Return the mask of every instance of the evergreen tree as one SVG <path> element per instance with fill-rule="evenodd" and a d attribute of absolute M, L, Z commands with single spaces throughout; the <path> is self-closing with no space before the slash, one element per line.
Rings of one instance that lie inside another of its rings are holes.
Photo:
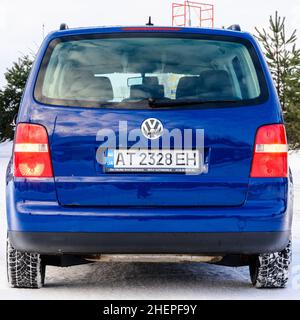
<path fill-rule="evenodd" d="M 264 29 L 260 30 L 256 28 L 258 34 L 257 39 L 262 43 L 270 70 L 274 79 L 275 83 L 282 105 L 283 110 L 286 111 L 288 106 L 289 100 L 287 96 L 291 97 L 294 93 L 293 91 L 294 87 L 298 85 L 298 80 L 295 76 L 298 71 L 299 73 L 300 65 L 300 51 L 296 46 L 297 38 L 296 34 L 298 30 L 294 30 L 291 35 L 287 35 L 285 25 L 286 19 L 279 16 L 277 11 L 274 17 L 270 15 L 269 24 L 269 33 Z"/>
<path fill-rule="evenodd" d="M 14 134 L 14 120 L 16 115 L 17 115 L 22 96 L 26 83 L 28 76 L 32 66 L 32 59 L 28 56 L 24 56 L 19 58 L 17 62 L 13 63 L 13 66 L 6 71 L 5 78 L 7 83 L 3 89 L 4 90 L 0 90 L 0 141 L 3 141 L 7 139 L 12 139 Z"/>
<path fill-rule="evenodd" d="M 274 16 L 270 16 L 269 23 L 269 30 L 262 29 L 261 31 L 256 27 L 257 38 L 262 44 L 270 70 L 274 80 L 284 113 L 289 141 L 291 148 L 296 148 L 300 147 L 300 64 L 300 49 L 297 48 L 297 30 L 295 30 L 288 36 L 286 32 L 286 19 L 279 16 L 277 11 Z"/>

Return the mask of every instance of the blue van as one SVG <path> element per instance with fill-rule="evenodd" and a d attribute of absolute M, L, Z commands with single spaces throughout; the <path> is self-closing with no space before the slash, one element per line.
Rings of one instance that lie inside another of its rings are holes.
<path fill-rule="evenodd" d="M 288 165 L 288 148 L 281 106 L 270 74 L 262 53 L 253 37 L 235 28 L 218 30 L 214 29 L 145 26 L 141 27 L 114 27 L 69 29 L 62 25 L 61 30 L 52 33 L 45 39 L 37 56 L 27 84 L 18 114 L 13 153 L 7 172 L 7 213 L 8 225 L 7 258 L 8 278 L 11 288 L 40 288 L 44 284 L 46 265 L 65 267 L 87 263 L 111 261 L 130 261 L 205 262 L 228 266 L 249 266 L 252 283 L 257 288 L 286 287 L 291 259 L 291 234 L 293 199 L 292 177 Z"/>

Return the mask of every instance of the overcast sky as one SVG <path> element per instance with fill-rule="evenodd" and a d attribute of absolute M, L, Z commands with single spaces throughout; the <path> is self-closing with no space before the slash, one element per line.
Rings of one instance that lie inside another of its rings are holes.
<path fill-rule="evenodd" d="M 58 28 L 61 22 L 67 22 L 70 27 L 114 25 L 140 25 L 145 24 L 149 15 L 153 16 L 153 22 L 157 25 L 171 25 L 171 2 L 183 2 L 183 0 L 173 1 L 169 0 L 65 0 L 0 0 L 0 34 L 1 38 L 0 53 L 0 88 L 4 83 L 3 75 L 7 67 L 21 55 L 31 52 L 36 52 L 43 38 L 42 25 L 44 24 L 46 33 Z M 277 10 L 287 18 L 289 29 L 300 29 L 300 0 L 203 0 L 200 1 L 215 4 L 216 27 L 227 26 L 234 23 L 239 23 L 243 29 L 252 32 L 255 26 L 267 26 L 268 16 Z"/>

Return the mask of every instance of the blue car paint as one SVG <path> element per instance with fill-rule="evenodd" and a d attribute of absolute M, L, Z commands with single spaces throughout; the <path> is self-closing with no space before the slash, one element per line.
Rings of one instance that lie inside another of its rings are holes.
<path fill-rule="evenodd" d="M 280 105 L 267 65 L 257 43 L 250 34 L 225 30 L 216 30 L 184 28 L 171 33 L 194 33 L 212 35 L 231 36 L 247 39 L 254 46 L 263 69 L 269 92 L 268 101 L 260 105 L 218 109 L 217 114 L 214 109 L 155 110 L 155 116 L 171 129 L 176 127 L 183 128 L 183 124 L 193 128 L 204 128 L 206 133 L 205 145 L 207 154 L 210 154 L 208 174 L 199 176 L 141 175 L 104 176 L 95 160 L 95 153 L 98 146 L 95 137 L 98 130 L 105 127 L 106 119 L 127 120 L 130 128 L 139 127 L 143 120 L 153 115 L 153 110 L 115 110 L 52 106 L 41 105 L 34 99 L 33 92 L 40 65 L 49 44 L 54 38 L 71 35 L 94 34 L 129 33 L 121 28 L 96 28 L 61 31 L 52 33 L 45 39 L 33 67 L 23 98 L 17 122 L 30 122 L 44 125 L 48 132 L 55 178 L 43 180 L 17 179 L 13 177 L 9 167 L 7 182 L 7 214 L 9 231 L 56 232 L 267 232 L 286 231 L 291 229 L 292 212 L 291 179 L 249 179 L 255 135 L 259 127 L 268 124 L 283 123 Z M 78 144 L 84 147 L 85 155 L 84 159 L 75 152 Z M 78 123 L 83 131 L 75 136 L 70 136 L 70 132 L 76 132 Z M 117 121 L 108 125 L 115 126 Z M 234 166 L 229 166 L 234 160 Z"/>
<path fill-rule="evenodd" d="M 92 207 L 75 208 L 71 207 L 66 208 L 58 205 L 52 182 L 32 182 L 27 185 L 27 189 L 25 193 L 26 201 L 16 201 L 15 197 L 24 196 L 24 191 L 18 192 L 19 185 L 24 183 L 9 183 L 9 188 L 17 188 L 9 190 L 7 199 L 10 230 L 16 231 L 71 232 L 265 232 L 286 231 L 290 230 L 291 218 L 290 212 L 291 208 L 286 198 L 287 193 L 285 179 L 262 179 L 265 181 L 252 181 L 246 204 L 242 207 L 204 208 L 124 208 L 109 207 L 96 209 Z M 34 192 L 39 188 L 39 193 Z"/>

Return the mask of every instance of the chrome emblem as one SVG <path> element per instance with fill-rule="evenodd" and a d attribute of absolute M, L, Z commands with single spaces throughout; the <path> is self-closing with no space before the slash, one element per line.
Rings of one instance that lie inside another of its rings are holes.
<path fill-rule="evenodd" d="M 162 123 L 157 119 L 153 118 L 149 118 L 142 123 L 141 130 L 143 134 L 147 139 L 154 140 L 160 138 L 163 134 L 164 129 Z"/>

